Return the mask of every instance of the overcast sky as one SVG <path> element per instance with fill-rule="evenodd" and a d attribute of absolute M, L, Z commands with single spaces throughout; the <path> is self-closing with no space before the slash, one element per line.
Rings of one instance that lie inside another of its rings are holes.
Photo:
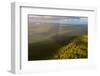
<path fill-rule="evenodd" d="M 28 15 L 28 19 L 29 23 L 54 23 L 67 24 L 88 24 L 88 18 L 87 17 L 83 17 L 69 16 L 50 16 L 36 15 Z"/>

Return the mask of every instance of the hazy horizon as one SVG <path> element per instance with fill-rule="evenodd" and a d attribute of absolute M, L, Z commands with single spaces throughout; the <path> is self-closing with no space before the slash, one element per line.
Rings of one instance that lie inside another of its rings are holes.
<path fill-rule="evenodd" d="M 76 24 L 80 25 L 83 24 L 87 24 L 88 22 L 88 18 L 87 17 L 83 17 L 71 16 L 51 16 L 47 15 L 49 16 L 37 15 L 28 15 L 28 19 L 29 23 L 37 23 L 37 24 L 41 23 L 39 24 L 44 23 L 51 23 L 64 24 L 73 24 L 71 25 Z"/>

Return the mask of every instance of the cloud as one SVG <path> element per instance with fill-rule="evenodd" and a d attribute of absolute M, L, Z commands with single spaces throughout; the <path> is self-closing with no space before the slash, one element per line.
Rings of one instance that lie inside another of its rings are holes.
<path fill-rule="evenodd" d="M 29 15 L 28 19 L 29 23 L 38 23 L 36 22 L 43 23 L 54 23 L 67 24 L 87 24 L 88 22 L 88 18 L 86 17 L 81 17 L 67 16 L 47 16 L 33 15 Z"/>

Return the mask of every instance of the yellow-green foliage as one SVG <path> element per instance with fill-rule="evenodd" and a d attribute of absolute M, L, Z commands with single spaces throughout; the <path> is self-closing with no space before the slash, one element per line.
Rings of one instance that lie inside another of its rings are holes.
<path fill-rule="evenodd" d="M 87 35 L 83 35 L 79 37 L 77 37 L 72 40 L 67 44 L 63 47 L 58 50 L 58 51 L 54 56 L 55 59 L 68 59 L 81 58 L 87 58 L 88 56 L 88 50 L 87 52 L 88 44 L 88 40 L 87 42 L 88 38 Z"/>

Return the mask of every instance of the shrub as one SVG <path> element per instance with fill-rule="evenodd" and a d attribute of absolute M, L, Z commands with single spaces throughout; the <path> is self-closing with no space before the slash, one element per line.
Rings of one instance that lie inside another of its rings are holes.
<path fill-rule="evenodd" d="M 54 56 L 55 59 L 69 59 L 82 58 L 87 58 L 88 56 L 87 47 L 88 49 L 88 40 L 87 42 L 88 38 L 87 35 L 82 35 L 82 36 L 74 38 L 75 39 L 70 40 L 70 42 L 58 50 L 58 51 Z"/>

